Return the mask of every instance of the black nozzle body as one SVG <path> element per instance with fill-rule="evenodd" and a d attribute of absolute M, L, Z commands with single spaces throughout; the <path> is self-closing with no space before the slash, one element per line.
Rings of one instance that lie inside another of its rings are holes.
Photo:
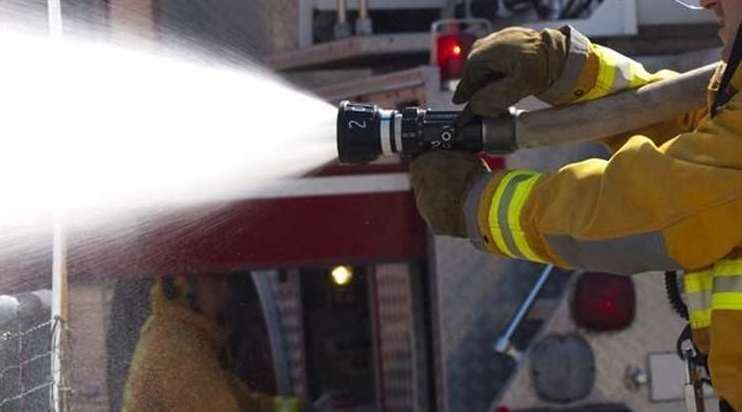
<path fill-rule="evenodd" d="M 382 149 L 380 139 L 381 120 L 379 107 L 375 105 L 360 104 L 343 101 L 340 105 L 337 120 L 337 143 L 339 158 L 342 163 L 364 163 L 372 161 L 382 155 Z"/>
<path fill-rule="evenodd" d="M 412 107 L 401 110 L 384 110 L 373 104 L 361 104 L 344 101 L 340 104 L 337 122 L 337 143 L 339 158 L 342 163 L 367 163 L 383 156 L 400 155 L 406 157 L 413 157 L 430 150 L 453 150 L 477 153 L 484 151 L 495 154 L 509 153 L 515 150 L 513 125 L 509 118 L 504 120 L 476 118 L 461 128 L 456 125 L 461 112 L 457 111 L 437 111 Z"/>
<path fill-rule="evenodd" d="M 457 122 L 460 112 L 456 111 L 434 111 L 412 107 L 402 110 L 402 137 L 403 155 L 413 157 L 430 150 L 455 150 L 476 153 L 483 151 L 481 132 L 481 122 L 477 119 L 462 128 L 457 127 Z"/>

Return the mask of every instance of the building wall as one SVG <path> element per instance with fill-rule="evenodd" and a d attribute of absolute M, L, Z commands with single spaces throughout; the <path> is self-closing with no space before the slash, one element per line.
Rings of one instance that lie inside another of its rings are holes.
<path fill-rule="evenodd" d="M 379 348 L 382 364 L 383 395 L 385 410 L 391 412 L 413 411 L 415 402 L 413 387 L 414 383 L 413 376 L 414 371 L 413 340 L 412 305 L 410 274 L 408 264 L 385 264 L 376 266 L 376 289 L 378 309 L 381 348 Z"/>
<path fill-rule="evenodd" d="M 271 39 L 269 52 L 298 48 L 299 10 L 300 2 L 310 0 L 259 0 L 266 5 L 266 16 L 270 22 L 270 35 Z"/>
<path fill-rule="evenodd" d="M 69 305 L 70 309 L 69 327 L 70 335 L 70 342 L 66 365 L 67 375 L 71 386 L 70 409 L 81 411 L 106 411 L 110 410 L 107 379 L 106 320 L 110 307 L 110 294 L 107 286 L 99 283 L 74 284 L 70 289 Z"/>
<path fill-rule="evenodd" d="M 46 0 L 0 0 L 0 33 L 6 29 L 11 28 L 14 30 L 21 30 L 25 32 L 38 33 L 43 33 L 48 30 Z"/>
<path fill-rule="evenodd" d="M 308 389 L 306 383 L 306 368 L 305 347 L 303 329 L 303 315 L 301 303 L 301 288 L 298 270 L 291 270 L 283 276 L 276 275 L 272 277 L 271 282 L 276 300 L 283 330 L 288 357 L 289 375 L 291 381 L 293 393 L 302 398 L 308 398 Z"/>
<path fill-rule="evenodd" d="M 111 36 L 114 41 L 122 41 L 134 43 L 137 45 L 148 44 L 156 39 L 155 15 L 152 0 L 110 0 L 108 8 L 108 24 Z"/>
<path fill-rule="evenodd" d="M 200 46 L 209 48 L 209 52 L 232 54 L 240 56 L 261 59 L 273 51 L 295 47 L 296 41 L 297 8 L 298 0 L 257 0 L 251 1 L 229 0 L 158 0 L 155 6 L 160 31 L 165 40 L 187 43 L 194 43 Z"/>

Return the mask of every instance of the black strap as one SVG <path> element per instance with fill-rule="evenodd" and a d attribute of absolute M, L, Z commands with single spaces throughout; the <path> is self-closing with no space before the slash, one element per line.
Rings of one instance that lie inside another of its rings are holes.
<path fill-rule="evenodd" d="M 735 412 L 733 408 L 726 401 L 722 400 L 720 402 L 719 411 L 722 412 Z"/>
<path fill-rule="evenodd" d="M 683 300 L 678 283 L 678 272 L 674 271 L 667 271 L 664 278 L 666 295 L 673 310 L 682 318 L 687 321 L 689 320 L 688 308 Z"/>
<path fill-rule="evenodd" d="M 702 378 L 702 382 L 712 386 L 712 382 L 710 379 L 710 372 L 708 362 L 708 356 L 700 351 L 693 341 L 692 336 L 692 329 L 689 323 L 686 325 L 678 338 L 676 342 L 676 350 L 678 355 L 681 359 L 690 361 L 695 366 L 703 369 L 706 373 L 706 377 Z M 683 343 L 687 341 L 694 347 L 695 354 L 694 357 L 690 359 L 686 359 L 686 354 L 683 349 Z"/>
<path fill-rule="evenodd" d="M 678 337 L 676 341 L 676 352 L 681 359 L 685 359 L 685 354 L 682 347 L 683 342 L 687 340 L 692 340 L 692 330 L 690 324 L 686 324 L 680 335 Z"/>
<path fill-rule="evenodd" d="M 729 102 L 732 98 L 732 94 L 729 88 L 731 81 L 739 66 L 742 59 L 742 23 L 738 29 L 737 34 L 727 66 L 722 78 L 718 92 L 715 98 L 714 104 L 711 110 L 711 116 L 714 117 L 720 108 Z"/>

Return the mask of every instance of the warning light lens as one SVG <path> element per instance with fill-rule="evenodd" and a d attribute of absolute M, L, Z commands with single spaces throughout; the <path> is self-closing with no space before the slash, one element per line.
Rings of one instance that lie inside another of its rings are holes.
<path fill-rule="evenodd" d="M 437 38 L 437 63 L 441 71 L 441 76 L 442 80 L 458 79 L 462 77 L 467 54 L 476 39 L 473 35 L 466 33 L 458 33 L 456 34 L 443 35 Z"/>
<path fill-rule="evenodd" d="M 631 325 L 635 315 L 636 299 L 633 281 L 631 277 L 601 273 L 585 273 L 579 280 L 575 288 L 573 304 L 573 314 L 575 322 L 580 326 L 591 331 L 616 331 L 624 329 Z"/>
<path fill-rule="evenodd" d="M 346 286 L 352 281 L 353 277 L 353 271 L 351 267 L 343 265 L 336 267 L 332 269 L 331 273 L 331 277 L 334 284 L 338 286 Z"/>

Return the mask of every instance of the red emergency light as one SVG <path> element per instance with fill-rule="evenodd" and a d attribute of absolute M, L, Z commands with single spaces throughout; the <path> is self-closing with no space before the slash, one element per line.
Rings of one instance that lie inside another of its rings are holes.
<path fill-rule="evenodd" d="M 636 296 L 633 281 L 630 277 L 603 273 L 585 273 L 578 281 L 574 292 L 573 307 L 573 314 L 575 322 L 580 326 L 591 331 L 615 331 L 625 329 L 633 322 L 636 306 Z"/>
<path fill-rule="evenodd" d="M 463 32 L 438 36 L 436 44 L 436 51 L 437 63 L 441 71 L 441 80 L 444 81 L 461 78 L 463 74 L 465 61 L 477 36 Z"/>

